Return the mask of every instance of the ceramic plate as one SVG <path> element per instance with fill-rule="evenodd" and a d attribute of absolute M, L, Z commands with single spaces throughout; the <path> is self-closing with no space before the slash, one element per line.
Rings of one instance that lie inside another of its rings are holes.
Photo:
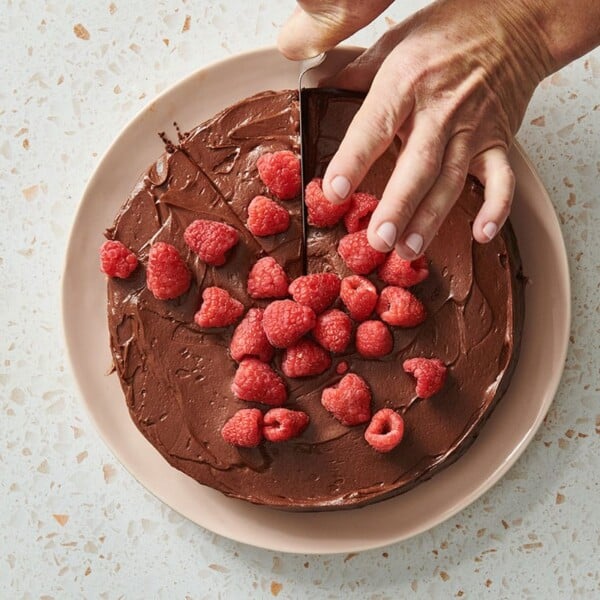
<path fill-rule="evenodd" d="M 287 513 L 228 498 L 172 468 L 139 432 L 130 418 L 116 374 L 106 376 L 111 360 L 106 319 L 106 282 L 97 262 L 103 229 L 109 226 L 140 174 L 164 150 L 156 132 L 170 129 L 175 120 L 185 132 L 230 104 L 265 89 L 296 88 L 299 66 L 282 58 L 273 47 L 233 57 L 196 72 L 163 93 L 127 125 L 102 158 L 85 191 L 75 219 L 68 248 L 63 280 L 63 313 L 66 341 L 83 402 L 102 437 L 116 456 L 139 482 L 172 508 L 203 527 L 234 540 L 273 550 L 306 553 L 326 553 L 360 551 L 407 539 L 440 523 L 470 504 L 502 477 L 524 450 L 546 414 L 558 386 L 566 354 L 570 317 L 570 296 L 567 260 L 559 225 L 550 201 L 534 169 L 517 145 L 510 156 L 517 178 L 517 189 L 512 218 L 529 284 L 526 290 L 526 312 L 520 360 L 508 390 L 471 448 L 453 465 L 401 496 L 364 508 L 338 512 L 314 513 Z M 333 52 L 325 69 L 348 61 L 358 50 L 347 47 Z"/>

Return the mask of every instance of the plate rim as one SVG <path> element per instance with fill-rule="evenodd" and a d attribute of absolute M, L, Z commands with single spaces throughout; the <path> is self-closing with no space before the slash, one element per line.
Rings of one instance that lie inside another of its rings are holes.
<path fill-rule="evenodd" d="M 202 66 L 176 81 L 147 103 L 124 125 L 99 158 L 81 194 L 70 228 L 62 263 L 60 290 L 61 331 L 70 369 L 86 414 L 98 434 L 115 458 L 144 489 L 176 512 L 201 527 L 235 541 L 272 551 L 309 554 L 333 554 L 364 551 L 407 540 L 425 532 L 442 523 L 466 508 L 496 484 L 517 461 L 531 442 L 552 404 L 561 381 L 568 348 L 568 340 L 572 318 L 571 281 L 567 250 L 556 212 L 549 195 L 533 164 L 517 140 L 513 141 L 511 149 L 523 163 L 523 167 L 528 171 L 534 184 L 540 190 L 544 200 L 552 210 L 550 221 L 552 228 L 557 230 L 559 243 L 557 249 L 566 278 L 562 283 L 565 287 L 564 310 L 566 315 L 560 356 L 562 368 L 554 371 L 547 386 L 548 398 L 540 407 L 535 420 L 520 441 L 491 474 L 459 502 L 444 511 L 424 520 L 406 535 L 392 535 L 376 542 L 355 543 L 344 549 L 312 548 L 306 544 L 294 548 L 294 539 L 285 543 L 269 544 L 263 539 L 250 541 L 244 537 L 216 531 L 173 506 L 163 495 L 147 486 L 117 452 L 95 416 L 90 402 L 84 393 L 79 373 L 75 367 L 74 348 L 69 344 L 68 319 L 68 268 L 74 240 L 85 211 L 85 200 L 100 174 L 106 159 L 121 142 L 129 130 L 135 126 L 154 105 L 170 95 L 177 89 L 199 77 L 203 72 L 217 68 L 225 63 L 235 62 L 241 59 L 271 55 L 278 50 L 273 46 L 264 46 L 221 59 Z M 357 52 L 363 49 L 356 46 L 342 45 L 335 50 L 342 52 Z M 349 514 L 362 509 L 356 508 L 340 511 Z M 394 502 L 395 497 L 378 503 Z M 263 506 L 266 510 L 277 510 Z M 296 515 L 303 513 L 289 513 Z"/>

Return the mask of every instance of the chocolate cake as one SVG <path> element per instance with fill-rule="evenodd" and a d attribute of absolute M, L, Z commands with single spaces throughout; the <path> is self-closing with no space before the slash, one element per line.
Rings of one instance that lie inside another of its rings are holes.
<path fill-rule="evenodd" d="M 342 355 L 333 355 L 331 368 L 316 377 L 288 378 L 281 373 L 281 352 L 271 362 L 289 389 L 285 407 L 306 412 L 311 421 L 300 436 L 282 443 L 262 442 L 257 448 L 240 448 L 225 442 L 220 433 L 225 422 L 240 408 L 266 408 L 237 399 L 230 389 L 237 366 L 228 351 L 233 328 L 202 329 L 193 321 L 204 289 L 214 285 L 225 289 L 246 308 L 268 304 L 249 297 L 246 286 L 249 270 L 260 257 L 272 255 L 292 279 L 302 274 L 300 198 L 282 202 L 292 215 L 289 230 L 269 237 L 254 237 L 245 225 L 248 203 L 257 195 L 270 195 L 257 173 L 256 161 L 263 153 L 287 149 L 299 154 L 299 117 L 297 93 L 293 91 L 264 92 L 235 104 L 183 136 L 178 145 L 169 147 L 138 181 L 105 237 L 121 242 L 137 255 L 140 264 L 128 279 L 108 278 L 108 322 L 113 360 L 132 419 L 142 433 L 173 467 L 229 496 L 288 510 L 334 510 L 363 506 L 404 492 L 455 461 L 471 444 L 508 385 L 518 354 L 523 314 L 521 263 L 510 223 L 488 245 L 474 243 L 470 227 L 482 201 L 482 187 L 469 178 L 458 201 L 427 251 L 430 275 L 411 290 L 427 309 L 427 319 L 417 327 L 393 328 L 393 352 L 380 359 L 367 359 L 358 354 L 352 343 Z M 365 425 L 345 427 L 321 406 L 321 391 L 341 380 L 337 367 L 341 361 L 368 382 L 372 392 L 372 412 L 388 406 L 403 416 L 405 427 L 404 440 L 390 453 L 375 452 L 364 440 Z M 362 100 L 351 95 L 316 93 L 308 105 L 312 113 L 311 136 L 315 144 L 309 168 L 320 177 Z M 145 272 L 150 245 L 161 240 L 176 247 L 193 274 L 189 290 L 175 300 L 159 300 L 147 289 Z M 223 267 L 206 265 L 184 242 L 183 232 L 194 219 L 211 219 L 232 225 L 240 234 Z M 308 272 L 332 271 L 343 277 L 351 273 L 335 249 L 346 232 L 342 223 L 330 229 L 308 228 Z M 444 389 L 429 399 L 416 398 L 414 378 L 402 369 L 403 360 L 417 356 L 438 357 L 449 369 Z M 398 150 L 392 147 L 376 163 L 359 188 L 380 198 Z M 380 290 L 383 284 L 374 274 L 369 276 Z"/>

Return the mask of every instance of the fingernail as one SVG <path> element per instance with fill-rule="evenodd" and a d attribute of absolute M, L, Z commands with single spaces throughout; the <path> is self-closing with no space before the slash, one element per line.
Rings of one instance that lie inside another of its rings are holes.
<path fill-rule="evenodd" d="M 496 234 L 498 230 L 498 228 L 496 224 L 492 222 L 488 222 L 483 228 L 483 232 L 488 239 L 489 240 L 493 239 Z"/>
<path fill-rule="evenodd" d="M 393 223 L 389 222 L 385 222 L 379 226 L 376 233 L 390 249 L 394 247 L 396 241 L 397 233 L 397 228 Z"/>
<path fill-rule="evenodd" d="M 346 198 L 349 193 L 351 188 L 351 184 L 349 180 L 344 176 L 338 175 L 332 179 L 330 184 L 332 189 L 337 196 L 342 200 Z"/>
<path fill-rule="evenodd" d="M 411 233 L 406 237 L 405 241 L 405 245 L 413 251 L 417 255 L 419 254 L 423 246 L 424 241 L 422 236 L 417 233 Z"/>

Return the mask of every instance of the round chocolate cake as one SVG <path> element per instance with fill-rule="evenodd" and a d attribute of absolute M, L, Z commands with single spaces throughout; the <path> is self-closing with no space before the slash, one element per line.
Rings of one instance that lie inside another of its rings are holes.
<path fill-rule="evenodd" d="M 270 255 L 282 266 L 291 281 L 303 273 L 301 196 L 280 202 L 290 213 L 290 225 L 284 232 L 258 238 L 247 228 L 248 204 L 258 195 L 273 197 L 259 176 L 256 162 L 263 154 L 286 150 L 299 154 L 299 109 L 295 91 L 263 92 L 235 104 L 183 136 L 177 146 L 170 146 L 139 180 L 105 235 L 108 239 L 121 241 L 141 262 L 127 279 L 108 278 L 108 320 L 113 360 L 132 419 L 142 433 L 173 467 L 229 496 L 288 510 L 332 510 L 362 506 L 404 492 L 453 462 L 468 448 L 508 385 L 517 358 L 524 310 L 520 258 L 509 223 L 491 243 L 482 246 L 472 240 L 471 226 L 482 200 L 482 187 L 471 179 L 426 253 L 429 275 L 410 290 L 426 309 L 427 318 L 415 327 L 391 327 L 393 350 L 380 358 L 364 358 L 352 340 L 343 353 L 331 354 L 331 366 L 318 376 L 288 377 L 282 373 L 282 351 L 275 352 L 270 364 L 286 384 L 285 408 L 305 412 L 311 420 L 300 434 L 281 443 L 264 440 L 255 447 L 240 447 L 225 441 L 221 433 L 225 423 L 240 409 L 257 408 L 264 412 L 271 407 L 238 399 L 231 388 L 238 366 L 229 353 L 234 326 L 202 328 L 194 320 L 205 289 L 216 286 L 225 290 L 245 308 L 267 306 L 270 301 L 253 299 L 247 291 L 248 274 L 257 260 Z M 365 424 L 345 426 L 321 404 L 322 390 L 337 385 L 346 370 L 363 378 L 371 390 L 371 413 L 390 407 L 404 418 L 404 439 L 390 452 L 378 452 L 365 441 Z M 310 101 L 312 153 L 305 166 L 313 177 L 320 177 L 362 100 L 351 95 L 316 92 Z M 190 288 L 176 299 L 160 300 L 147 288 L 148 250 L 159 241 L 175 246 L 192 274 Z M 184 242 L 184 231 L 198 218 L 226 223 L 236 229 L 239 239 L 222 266 L 209 266 Z M 342 277 L 353 274 L 336 249 L 347 232 L 342 221 L 331 228 L 308 228 L 307 259 L 308 273 L 332 272 Z M 417 397 L 414 377 L 403 369 L 404 360 L 415 357 L 437 358 L 448 368 L 443 388 L 429 398 Z M 375 164 L 359 189 L 380 198 L 398 152 L 393 146 Z M 385 285 L 374 271 L 368 276 L 380 292 Z M 339 298 L 332 306 L 345 310 Z"/>

